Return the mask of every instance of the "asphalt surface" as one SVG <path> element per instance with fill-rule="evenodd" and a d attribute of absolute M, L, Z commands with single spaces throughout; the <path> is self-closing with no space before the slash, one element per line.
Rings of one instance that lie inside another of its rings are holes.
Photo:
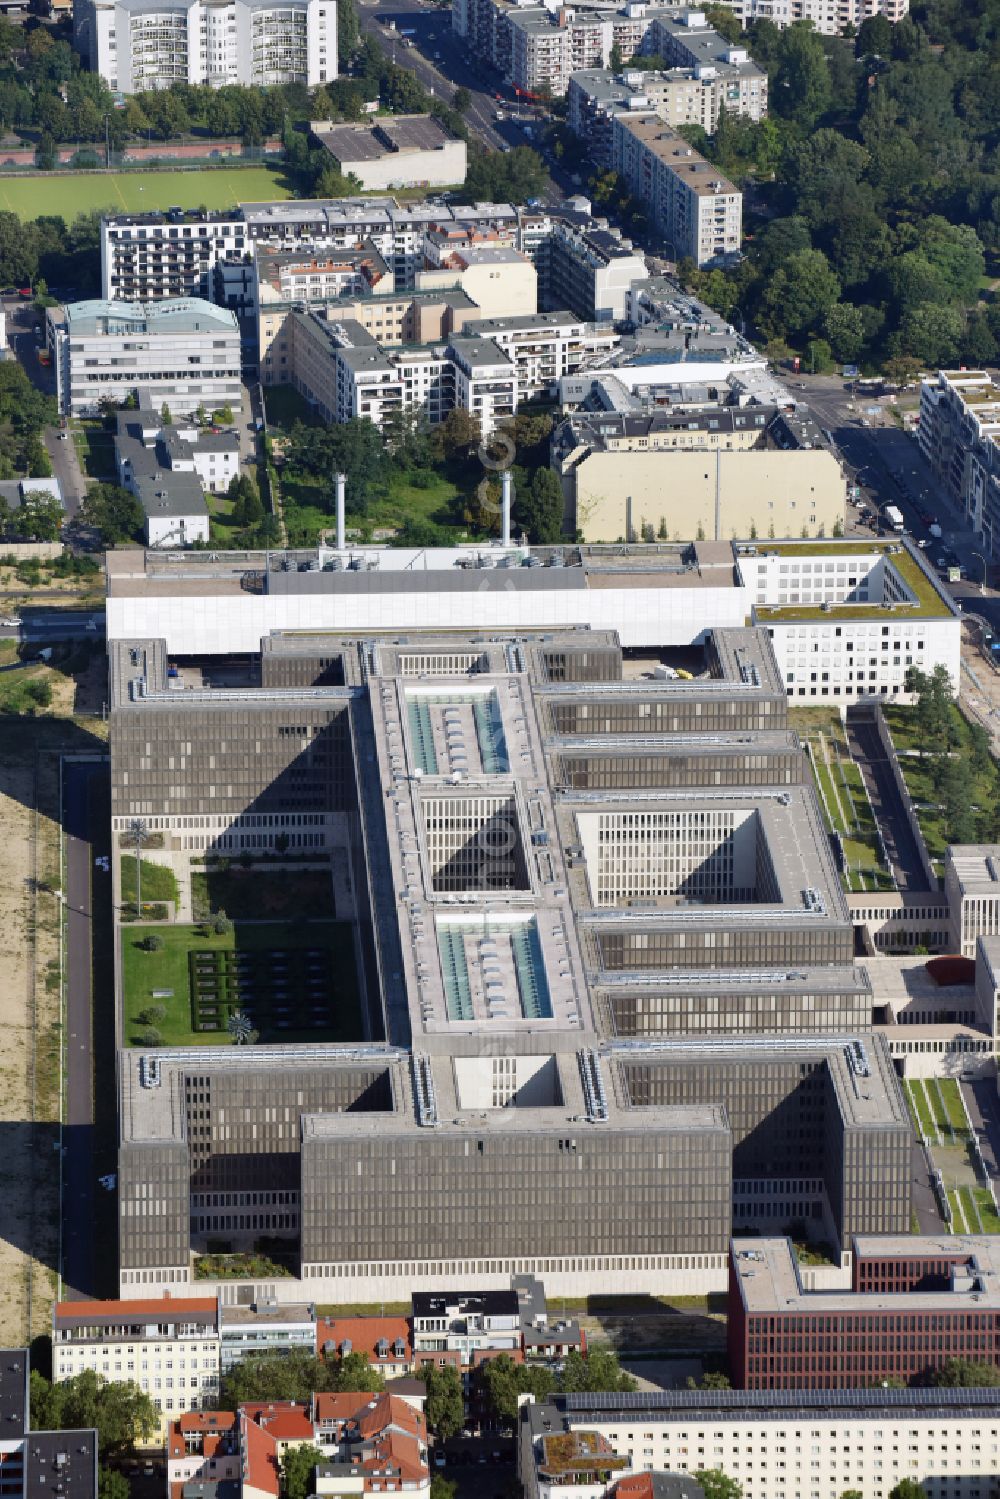
<path fill-rule="evenodd" d="M 67 877 L 65 894 L 68 914 L 66 940 L 66 1100 L 63 1173 L 63 1274 L 65 1299 L 78 1299 L 94 1295 L 95 1267 L 92 1227 L 95 1207 L 94 1134 L 92 990 L 92 878 L 110 878 L 95 868 L 91 832 L 90 780 L 101 771 L 94 764 L 64 764 L 63 807 Z"/>
<path fill-rule="evenodd" d="M 853 706 L 847 708 L 846 729 L 850 751 L 861 772 L 899 891 L 924 891 L 928 888 L 915 838 L 910 828 L 903 801 L 895 781 L 890 763 L 875 727 L 867 717 L 864 707 Z"/>
<path fill-rule="evenodd" d="M 918 1221 L 918 1232 L 923 1235 L 935 1235 L 945 1231 L 945 1226 L 939 1211 L 923 1152 L 918 1144 L 914 1143 L 911 1153 L 911 1205 Z"/>
<path fill-rule="evenodd" d="M 7 297 L 0 300 L 6 315 L 8 344 L 34 385 L 47 394 L 55 395 L 55 381 L 52 367 L 41 364 L 38 356 L 44 346 L 40 333 L 44 326 L 44 315 L 37 312 L 29 300 Z M 72 439 L 61 439 L 58 428 L 48 428 L 42 436 L 52 464 L 53 476 L 59 480 L 68 521 L 74 520 L 86 489 L 86 482 L 80 466 L 79 457 Z"/>
<path fill-rule="evenodd" d="M 546 117 L 543 109 L 526 100 L 518 100 L 501 75 L 473 56 L 466 42 L 452 31 L 450 7 L 435 6 L 431 0 L 378 0 L 372 5 L 362 0 L 359 16 L 361 33 L 377 38 L 392 62 L 413 72 L 420 83 L 434 95 L 450 103 L 457 88 L 468 88 L 473 101 L 463 117 L 472 135 L 490 149 L 502 150 L 525 144 L 539 150 L 538 130 Z M 546 161 L 549 177 L 540 191 L 541 198 L 558 199 L 578 190 L 580 185 L 553 160 Z M 504 115 L 502 122 L 495 119 L 498 111 Z M 404 39 L 404 30 L 413 34 Z"/>
<path fill-rule="evenodd" d="M 972 1124 L 978 1135 L 981 1153 L 991 1178 L 995 1181 L 1000 1177 L 1000 1103 L 995 1077 L 970 1080 L 960 1080 L 960 1085 Z"/>

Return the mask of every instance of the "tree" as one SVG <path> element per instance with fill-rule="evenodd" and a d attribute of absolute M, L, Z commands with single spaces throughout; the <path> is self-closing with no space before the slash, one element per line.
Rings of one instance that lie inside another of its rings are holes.
<path fill-rule="evenodd" d="M 434 1473 L 431 1478 L 430 1489 L 430 1499 L 455 1499 L 457 1492 L 457 1484 L 438 1473 Z"/>
<path fill-rule="evenodd" d="M 511 1427 L 516 1423 L 519 1395 L 529 1393 L 538 1400 L 544 1400 L 557 1388 L 557 1381 L 552 1372 L 544 1366 L 527 1364 L 518 1365 L 504 1353 L 481 1364 L 476 1374 L 481 1396 L 493 1419 L 505 1427 Z"/>
<path fill-rule="evenodd" d="M 128 1481 L 122 1473 L 115 1469 L 101 1466 L 98 1471 L 98 1499 L 129 1499 L 130 1491 Z"/>
<path fill-rule="evenodd" d="M 12 516 L 9 522 L 9 529 L 27 540 L 36 541 L 54 541 L 58 539 L 65 517 L 62 505 L 59 499 L 45 491 L 37 490 L 27 490 L 24 495 L 20 507 Z"/>
<path fill-rule="evenodd" d="M 384 1388 L 384 1382 L 378 1370 L 371 1368 L 364 1353 L 353 1353 L 342 1359 L 322 1360 L 300 1352 L 288 1354 L 277 1353 L 248 1357 L 230 1371 L 224 1381 L 220 1400 L 222 1409 L 234 1410 L 243 1402 L 283 1400 L 307 1401 L 314 1392 L 341 1391 L 379 1394 Z"/>
<path fill-rule="evenodd" d="M 165 1017 L 166 1011 L 162 1006 L 153 1006 L 137 1015 L 137 1020 L 152 1024 L 156 1024 Z M 144 951 L 151 953 L 162 951 L 164 946 L 163 938 L 155 933 L 149 933 L 139 944 Z"/>
<path fill-rule="evenodd" d="M 637 1388 L 636 1380 L 620 1367 L 617 1355 L 609 1350 L 593 1348 L 585 1359 L 577 1350 L 572 1350 L 567 1354 L 559 1383 L 561 1392 L 630 1392 Z"/>
<path fill-rule="evenodd" d="M 806 335 L 825 318 L 826 314 L 839 298 L 840 284 L 825 255 L 820 250 L 810 249 L 797 252 L 774 275 L 763 299 L 762 314 L 774 332 L 793 337 Z"/>
<path fill-rule="evenodd" d="M 810 22 L 797 22 L 782 31 L 777 50 L 777 63 L 769 90 L 769 96 L 776 111 L 808 131 L 828 107 L 831 93 L 830 71 L 820 37 L 813 32 Z"/>
<path fill-rule="evenodd" d="M 712 1469 L 697 1472 L 697 1481 L 702 1489 L 705 1499 L 742 1499 L 743 1491 L 742 1486 L 734 1479 L 719 1469 Z"/>
<path fill-rule="evenodd" d="M 690 1389 L 731 1389 L 731 1382 L 728 1376 L 720 1371 L 709 1371 L 704 1373 L 700 1381 L 689 1375 L 685 1385 Z"/>
<path fill-rule="evenodd" d="M 518 497 L 517 510 L 519 522 L 528 533 L 531 540 L 537 544 L 556 544 L 562 536 L 563 507 L 564 503 L 562 489 L 558 476 L 550 467 L 537 469 L 531 480 L 526 493 L 522 490 Z"/>
<path fill-rule="evenodd" d="M 624 60 L 621 47 L 618 42 L 614 42 L 610 48 L 608 65 L 612 73 L 616 75 L 621 74 L 624 64 Z"/>
<path fill-rule="evenodd" d="M 839 362 L 855 362 L 865 344 L 864 320 L 860 309 L 849 303 L 835 303 L 826 310 L 823 326 L 833 354 Z"/>
<path fill-rule="evenodd" d="M 96 1428 L 101 1462 L 130 1455 L 137 1440 L 147 1440 L 159 1427 L 158 1413 L 150 1397 L 131 1381 L 104 1382 L 93 1370 L 86 1370 L 68 1379 L 53 1385 L 36 1371 L 32 1371 L 30 1398 L 33 1424 L 37 1429 L 75 1431 Z"/>
<path fill-rule="evenodd" d="M 926 1491 L 922 1484 L 910 1478 L 904 1478 L 890 1490 L 889 1499 L 927 1499 Z"/>
<path fill-rule="evenodd" d="M 233 502 L 232 520 L 240 527 L 250 527 L 258 525 L 264 517 L 264 508 L 256 483 L 250 475 L 234 475 L 228 487 L 227 494 Z"/>
<path fill-rule="evenodd" d="M 52 689 L 49 681 L 42 678 L 35 678 L 27 682 L 24 687 L 24 695 L 32 706 L 32 710 L 36 708 L 46 708 L 50 706 L 52 701 Z"/>
<path fill-rule="evenodd" d="M 379 1393 L 384 1387 L 384 1382 L 379 1371 L 371 1366 L 367 1354 L 357 1351 L 346 1354 L 329 1365 L 328 1381 L 326 1388 L 342 1392 L 368 1392 Z"/>
<path fill-rule="evenodd" d="M 99 483 L 91 486 L 80 506 L 79 515 L 85 524 L 95 529 L 106 546 L 140 538 L 144 527 L 144 512 L 138 499 L 122 487 L 111 483 Z"/>
<path fill-rule="evenodd" d="M 162 406 L 160 415 L 163 426 L 171 426 L 173 421 L 171 410 L 168 404 L 165 401 Z"/>
<path fill-rule="evenodd" d="M 1000 1387 L 1000 1368 L 992 1362 L 958 1358 L 951 1358 L 943 1362 L 933 1375 L 933 1384 L 938 1387 L 961 1388 Z"/>
<path fill-rule="evenodd" d="M 153 1049 L 158 1048 L 162 1042 L 161 1032 L 155 1027 L 145 1027 L 138 1034 L 137 1040 L 141 1046 Z"/>
<path fill-rule="evenodd" d="M 155 1004 L 147 1007 L 137 1014 L 136 1019 L 140 1024 L 153 1025 L 161 1024 L 166 1017 L 166 1007 L 160 1004 Z M 160 948 L 162 948 L 162 940 L 157 939 Z M 150 938 L 146 937 L 145 944 L 149 942 Z"/>
<path fill-rule="evenodd" d="M 741 23 L 733 11 L 722 5 L 706 7 L 705 15 L 709 25 L 732 46 L 738 44 L 743 40 Z"/>
<path fill-rule="evenodd" d="M 307 1499 L 314 1491 L 314 1475 L 317 1465 L 324 1461 L 324 1455 L 316 1446 L 306 1443 L 299 1446 L 288 1448 L 281 1460 L 281 1493 L 284 1499 Z"/>
<path fill-rule="evenodd" d="M 227 935 L 233 931 L 233 924 L 224 910 L 221 909 L 213 915 L 211 924 L 213 933 L 220 936 Z"/>
<path fill-rule="evenodd" d="M 455 407 L 435 429 L 434 438 L 439 451 L 445 460 L 453 460 L 466 454 L 480 443 L 481 437 L 481 426 L 478 417 L 463 408 Z"/>
<path fill-rule="evenodd" d="M 458 1372 L 450 1365 L 440 1368 L 428 1363 L 421 1366 L 417 1375 L 426 1383 L 427 1395 L 425 1411 L 428 1426 L 440 1441 L 447 1441 L 463 1428 L 465 1407 L 462 1382 Z"/>
<path fill-rule="evenodd" d="M 452 99 L 452 108 L 461 115 L 466 114 L 471 106 L 472 102 L 472 95 L 470 90 L 465 87 L 460 87 L 455 90 Z"/>
<path fill-rule="evenodd" d="M 862 58 L 867 56 L 888 57 L 892 51 L 893 27 L 884 16 L 877 15 L 866 18 L 859 26 L 855 49 L 857 57 Z"/>

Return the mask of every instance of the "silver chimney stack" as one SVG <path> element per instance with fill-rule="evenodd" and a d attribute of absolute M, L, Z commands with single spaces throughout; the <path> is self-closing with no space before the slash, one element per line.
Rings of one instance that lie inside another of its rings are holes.
<path fill-rule="evenodd" d="M 340 552 L 345 551 L 345 488 L 346 476 L 343 472 L 335 474 L 336 490 L 336 549 Z"/>
<path fill-rule="evenodd" d="M 508 469 L 502 472 L 501 519 L 501 545 L 506 548 L 511 545 L 511 515 L 512 481 L 510 470 Z"/>

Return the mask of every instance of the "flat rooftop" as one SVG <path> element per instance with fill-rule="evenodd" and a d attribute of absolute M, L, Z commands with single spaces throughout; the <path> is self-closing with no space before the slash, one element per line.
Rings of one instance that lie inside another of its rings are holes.
<path fill-rule="evenodd" d="M 996 894 L 996 888 L 1000 882 L 1000 844 L 950 845 L 947 854 L 947 867 L 953 872 L 962 895 Z"/>
<path fill-rule="evenodd" d="M 968 1250 L 969 1268 L 948 1289 L 879 1293 L 844 1291 L 804 1290 L 792 1242 L 786 1238 L 733 1239 L 731 1246 L 738 1291 L 749 1315 L 858 1315 L 888 1312 L 921 1314 L 936 1311 L 1000 1311 L 1000 1253 L 987 1237 L 976 1241 L 977 1248 Z M 911 1241 L 915 1257 L 921 1257 L 923 1240 L 918 1237 Z M 949 1251 L 935 1251 L 955 1255 L 959 1239 L 951 1238 Z M 910 1250 L 896 1250 L 895 1255 L 909 1254 Z"/>
<path fill-rule="evenodd" d="M 547 1430 L 597 1426 L 632 1426 L 669 1423 L 697 1424 L 736 1423 L 752 1425 L 765 1421 L 788 1422 L 835 1422 L 839 1425 L 860 1421 L 892 1422 L 966 1419 L 1000 1419 L 1000 1391 L 989 1388 L 877 1388 L 854 1390 L 677 1390 L 629 1393 L 574 1393 L 523 1406 L 522 1415 L 535 1439 Z"/>

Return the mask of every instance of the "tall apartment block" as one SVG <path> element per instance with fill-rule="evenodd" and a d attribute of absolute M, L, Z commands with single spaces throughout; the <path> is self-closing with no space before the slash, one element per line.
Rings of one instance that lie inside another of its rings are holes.
<path fill-rule="evenodd" d="M 735 1387 L 752 1390 L 857 1389 L 893 1381 L 928 1383 L 946 1360 L 958 1358 L 995 1364 L 1000 1356 L 1000 1268 L 993 1240 L 986 1236 L 934 1238 L 908 1235 L 855 1238 L 853 1242 L 853 1284 L 850 1290 L 805 1290 L 793 1245 L 787 1238 L 739 1239 L 731 1247 L 728 1335 L 730 1376 Z"/>
<path fill-rule="evenodd" d="M 1000 433 L 1000 390 L 986 371 L 944 371 L 922 382 L 917 437 L 924 457 L 966 517 L 969 525 L 981 534 L 989 555 L 996 556 L 1000 547 L 1000 455 L 997 440 Z"/>
<path fill-rule="evenodd" d="M 254 1243 L 261 1194 L 279 1194 L 297 1275 L 253 1283 L 255 1299 L 365 1300 L 428 1288 L 505 1287 L 511 1274 L 542 1274 L 554 1290 L 722 1286 L 731 1225 L 781 1227 L 805 1219 L 827 1238 L 907 1229 L 911 1126 L 884 1042 L 870 1035 L 871 983 L 854 958 L 853 930 L 798 742 L 786 726 L 786 694 L 765 632 L 717 631 L 708 648 L 708 674 L 692 682 L 626 679 L 618 639 L 606 630 L 377 631 L 363 637 L 290 631 L 266 634 L 240 681 L 214 687 L 211 669 L 169 687 L 172 625 L 165 640 L 112 635 L 112 829 L 116 841 L 138 815 L 175 855 L 263 850 L 280 840 L 334 854 L 337 916 L 352 921 L 364 1018 L 355 1042 L 122 1051 L 120 1058 L 119 1232 L 122 1295 L 155 1294 L 190 1282 L 193 1253 L 220 1236 L 239 1249 Z M 361 583 L 375 597 L 393 587 L 388 575 L 280 572 L 320 591 Z M 219 618 L 261 603 L 232 576 Z M 523 569 L 522 602 L 543 599 L 544 569 Z M 863 1089 L 852 1069 L 859 1046 L 870 1062 Z M 452 568 L 454 607 L 462 608 L 463 571 Z M 173 758 L 148 754 L 151 741 L 179 747 Z"/>
<path fill-rule="evenodd" d="M 663 237 L 668 252 L 675 260 L 690 258 L 699 266 L 721 263 L 739 250 L 742 236 L 742 193 L 680 136 L 676 134 L 653 113 L 634 117 L 617 116 L 612 120 L 611 166 L 626 182 L 631 193 L 646 205 L 657 233 Z"/>
<path fill-rule="evenodd" d="M 98 72 L 112 89 L 126 94 L 166 87 L 176 82 L 217 87 L 235 84 L 262 86 L 297 83 L 312 87 L 337 78 L 337 0 L 230 0 L 209 4 L 202 0 L 81 0 L 75 11 L 75 43 L 93 71 Z"/>

